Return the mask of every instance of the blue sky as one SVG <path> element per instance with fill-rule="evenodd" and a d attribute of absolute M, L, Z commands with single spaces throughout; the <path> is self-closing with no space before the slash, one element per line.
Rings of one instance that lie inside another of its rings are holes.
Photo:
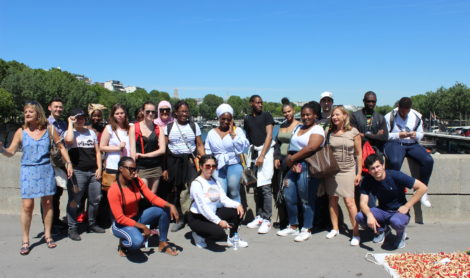
<path fill-rule="evenodd" d="M 335 94 L 335 103 L 362 105 L 362 94 L 369 89 L 378 93 L 379 105 L 392 104 L 401 97 L 423 93 L 443 86 L 450 87 L 458 81 L 470 86 L 470 1 L 462 0 L 423 1 L 419 0 L 341 1 L 203 1 L 46 1 L 0 0 L 0 59 L 17 60 L 35 68 L 48 69 L 59 66 L 64 70 L 87 75 L 94 81 L 119 80 L 125 84 L 171 92 L 177 87 L 181 97 L 200 97 L 211 92 L 224 97 L 230 95 L 248 96 L 254 93 L 260 94 L 265 100 L 278 101 L 285 95 L 293 101 L 316 100 L 322 91 L 329 90 Z"/>

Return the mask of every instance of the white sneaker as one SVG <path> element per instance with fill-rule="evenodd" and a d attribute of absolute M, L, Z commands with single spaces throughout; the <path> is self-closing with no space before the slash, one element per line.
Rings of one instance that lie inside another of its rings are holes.
<path fill-rule="evenodd" d="M 197 234 L 198 233 L 192 232 L 192 236 L 194 240 L 195 244 L 198 248 L 207 248 L 207 244 L 204 238 Z"/>
<path fill-rule="evenodd" d="M 254 220 L 247 224 L 247 227 L 253 229 L 255 228 L 259 228 L 263 221 L 263 220 L 260 216 L 256 216 Z"/>
<path fill-rule="evenodd" d="M 300 233 L 298 228 L 296 229 L 294 229 L 290 226 L 288 226 L 288 227 L 284 229 L 279 231 L 276 233 L 278 236 L 282 236 L 284 237 L 290 235 L 296 236 Z"/>
<path fill-rule="evenodd" d="M 358 246 L 360 243 L 360 237 L 358 236 L 353 236 L 350 242 L 350 245 L 353 246 Z"/>
<path fill-rule="evenodd" d="M 332 229 L 326 236 L 326 238 L 331 239 L 339 234 L 339 230 L 336 230 Z"/>
<path fill-rule="evenodd" d="M 269 232 L 272 226 L 270 221 L 265 219 L 263 220 L 262 221 L 260 228 L 259 226 L 258 233 L 261 234 L 265 234 Z"/>
<path fill-rule="evenodd" d="M 240 239 L 238 245 L 239 248 L 244 248 L 248 247 L 248 243 L 247 242 Z M 234 246 L 233 239 L 229 237 L 228 237 L 227 241 L 227 245 L 228 247 L 232 247 Z"/>
<path fill-rule="evenodd" d="M 304 228 L 302 228 L 299 234 L 294 239 L 294 241 L 298 242 L 302 242 L 310 238 L 311 237 L 311 233 L 308 229 Z"/>
<path fill-rule="evenodd" d="M 422 205 L 428 208 L 432 207 L 431 206 L 431 204 L 429 200 L 428 195 L 426 192 L 421 198 L 420 201 Z"/>

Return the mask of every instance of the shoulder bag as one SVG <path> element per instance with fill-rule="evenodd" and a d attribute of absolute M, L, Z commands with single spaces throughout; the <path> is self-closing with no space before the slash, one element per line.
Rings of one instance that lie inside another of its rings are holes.
<path fill-rule="evenodd" d="M 316 178 L 320 179 L 337 174 L 340 170 L 339 166 L 333 154 L 333 150 L 331 148 L 330 143 L 329 145 L 330 132 L 328 132 L 326 140 L 325 145 L 309 157 L 304 160 L 309 164 L 309 171 L 311 175 Z"/>

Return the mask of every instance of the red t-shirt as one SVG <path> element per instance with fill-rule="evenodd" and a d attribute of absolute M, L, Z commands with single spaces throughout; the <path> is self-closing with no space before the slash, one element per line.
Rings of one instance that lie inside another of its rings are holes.
<path fill-rule="evenodd" d="M 153 193 L 145 184 L 140 178 L 138 178 L 139 184 L 137 185 L 133 182 L 133 187 L 122 186 L 122 191 L 124 195 L 125 203 L 125 210 L 124 212 L 123 200 L 122 196 L 121 191 L 117 182 L 113 183 L 108 192 L 108 199 L 111 210 L 116 222 L 122 225 L 129 226 L 134 226 L 136 222 L 133 218 L 139 214 L 139 209 L 138 205 L 141 198 L 141 192 L 143 193 L 144 197 L 150 201 L 154 205 L 160 207 L 164 207 L 167 202 Z"/>

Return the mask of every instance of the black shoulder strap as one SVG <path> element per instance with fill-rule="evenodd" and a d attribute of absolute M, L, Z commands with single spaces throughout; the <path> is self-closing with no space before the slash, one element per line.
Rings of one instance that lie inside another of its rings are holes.
<path fill-rule="evenodd" d="M 418 114 L 414 112 L 417 119 L 416 124 L 413 130 L 413 131 L 417 131 L 417 130 L 419 127 L 421 123 L 421 119 L 418 115 Z"/>
<path fill-rule="evenodd" d="M 389 132 L 391 133 L 394 127 L 395 119 L 398 113 L 396 112 L 398 111 L 392 110 L 390 117 L 390 128 Z"/>
<path fill-rule="evenodd" d="M 169 136 L 174 123 L 175 122 L 172 122 L 168 124 L 167 127 L 167 132 L 168 136 Z"/>
<path fill-rule="evenodd" d="M 190 121 L 189 124 L 194 133 L 195 137 L 196 135 L 196 126 L 194 122 Z"/>

